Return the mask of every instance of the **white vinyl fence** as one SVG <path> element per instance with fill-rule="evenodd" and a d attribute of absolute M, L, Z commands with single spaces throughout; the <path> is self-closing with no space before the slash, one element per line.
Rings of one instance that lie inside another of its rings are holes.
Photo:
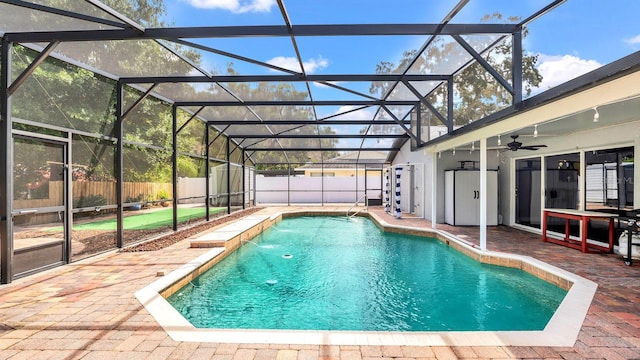
<path fill-rule="evenodd" d="M 262 175 L 256 175 L 256 204 L 299 204 L 344 203 L 354 204 L 355 202 L 364 203 L 365 187 L 365 176 L 345 176 L 307 177 L 303 176 L 279 177 L 266 177 Z M 371 199 L 382 199 L 382 189 L 371 191 L 366 195 Z M 367 184 L 380 184 L 380 176 L 367 176 Z"/>
<path fill-rule="evenodd" d="M 231 168 L 230 176 L 232 204 L 241 204 L 243 191 L 246 204 L 251 204 L 253 199 L 253 184 L 254 169 L 249 167 L 245 167 L 244 186 L 243 190 L 242 173 L 242 167 L 232 163 Z M 203 203 L 206 196 L 206 178 L 178 178 L 178 195 L 179 203 Z M 226 198 L 228 193 L 227 184 L 227 165 L 225 164 L 211 168 L 210 173 L 209 181 L 211 201 L 212 205 L 226 204 Z"/>

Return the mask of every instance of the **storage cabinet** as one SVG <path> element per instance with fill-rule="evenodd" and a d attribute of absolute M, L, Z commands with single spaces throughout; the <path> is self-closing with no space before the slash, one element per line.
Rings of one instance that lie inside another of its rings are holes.
<path fill-rule="evenodd" d="M 445 223 L 452 225 L 480 225 L 480 171 L 477 169 L 454 169 L 445 171 Z M 498 221 L 497 170 L 487 170 L 487 225 L 497 225 Z"/>

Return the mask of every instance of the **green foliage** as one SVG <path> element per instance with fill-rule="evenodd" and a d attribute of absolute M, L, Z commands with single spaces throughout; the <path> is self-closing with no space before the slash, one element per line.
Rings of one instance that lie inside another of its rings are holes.
<path fill-rule="evenodd" d="M 115 82 L 104 77 L 53 58 L 49 56 L 18 89 L 14 95 L 12 109 L 14 117 L 35 121 L 57 126 L 106 135 L 111 134 L 113 130 L 115 102 Z M 16 77 L 36 57 L 36 52 L 20 46 L 14 46 L 14 62 L 13 72 Z"/>
<path fill-rule="evenodd" d="M 177 158 L 178 177 L 186 177 L 193 178 L 198 177 L 199 173 L 195 160 L 187 157 L 182 156 Z"/>
<path fill-rule="evenodd" d="M 81 196 L 73 200 L 73 208 L 83 208 L 90 207 L 103 206 L 107 204 L 107 200 L 104 196 L 97 194 L 92 195 Z"/>
<path fill-rule="evenodd" d="M 157 200 L 165 200 L 170 199 L 170 195 L 169 192 L 163 189 L 159 190 L 156 196 L 157 198 Z"/>
<path fill-rule="evenodd" d="M 13 94 L 12 116 L 18 118 L 105 137 L 114 137 L 116 106 L 116 82 L 109 78 L 49 56 Z M 126 142 L 152 146 L 131 146 L 126 143 L 123 173 L 125 181 L 170 182 L 172 173 L 170 157 L 172 118 L 170 104 L 148 96 L 123 120 L 123 131 Z M 160 69 L 164 74 L 187 75 L 193 68 L 153 40 L 140 40 L 92 42 L 69 42 L 57 48 L 56 53 L 73 58 L 79 62 L 119 76 L 149 75 L 149 69 Z M 82 164 L 74 169 L 74 180 L 114 181 L 115 143 L 94 139 L 90 136 L 74 136 L 74 163 Z M 255 107 L 250 111 L 244 106 L 207 109 L 209 118 L 232 119 L 289 119 L 302 120 L 315 119 L 314 108 L 306 106 L 275 106 Z M 177 149 L 182 155 L 178 161 L 178 171 L 181 176 L 203 176 L 202 161 L 197 158 L 205 154 L 204 125 L 198 120 L 193 120 L 178 135 Z M 241 99 L 290 100 L 305 100 L 308 94 L 304 91 L 298 91 L 295 85 L 283 83 L 262 83 L 252 84 L 230 83 L 225 85 L 231 93 Z M 103 0 L 105 4 L 146 27 L 161 27 L 166 10 L 163 0 Z M 332 151 L 284 152 L 280 150 L 297 144 L 295 139 L 257 140 L 259 146 L 272 147 L 274 151 L 255 155 L 253 161 L 294 162 L 318 161 L 339 155 Z M 207 89 L 196 88 L 188 84 L 163 84 L 163 95 L 178 94 L 182 97 L 215 98 L 221 94 L 229 96 L 218 84 L 213 84 Z M 16 44 L 13 48 L 13 78 L 17 77 L 38 56 L 38 52 Z M 284 134 L 294 132 L 301 135 L 334 134 L 330 127 L 310 126 L 271 127 L 267 132 Z M 96 16 L 102 12 L 88 4 L 72 0 L 59 0 L 55 6 Z M 128 109 L 139 100 L 145 91 L 126 86 L 124 90 L 124 109 Z M 222 160 L 226 159 L 226 138 L 220 136 L 210 147 L 210 156 Z M 169 43 L 172 47 L 197 65 L 201 64 L 200 53 Z M 338 142 L 334 138 L 308 143 L 310 149 L 331 149 Z M 231 161 L 243 163 L 242 152 L 232 145 Z M 178 113 L 178 124 L 184 124 L 191 115 L 181 110 Z M 228 63 L 227 73 L 234 74 L 233 63 Z M 216 138 L 217 132 L 211 129 L 210 140 Z M 33 21 L 51 21 L 48 17 Z"/>
<path fill-rule="evenodd" d="M 472 63 L 454 76 L 454 100 L 454 125 L 464 125 L 470 122 L 484 117 L 510 105 L 512 101 L 511 95 L 478 63 Z M 377 65 L 376 72 L 381 74 L 402 73 L 410 66 L 409 73 L 416 74 L 425 74 L 438 73 L 440 69 L 455 69 L 461 66 L 460 60 L 469 58 L 468 53 L 463 49 L 451 37 L 437 36 L 427 50 L 418 56 L 416 62 L 412 63 L 417 54 L 417 49 L 405 51 L 399 63 L 383 62 Z M 512 58 L 511 60 L 512 44 L 508 41 L 504 41 L 481 55 L 504 78 L 509 80 L 511 76 Z M 539 57 L 523 52 L 523 90 L 526 95 L 530 95 L 533 88 L 538 86 L 543 79 L 535 66 Z M 447 90 L 445 84 L 440 84 L 427 98 L 441 114 L 447 115 Z M 394 83 L 378 81 L 371 84 L 369 92 L 381 97 L 389 92 Z M 483 17 L 482 21 L 503 21 L 503 16 L 497 13 Z M 379 127 L 370 132 L 385 133 L 385 129 Z M 517 22 L 520 18 L 508 17 L 506 22 Z M 424 107 L 423 112 L 427 115 L 431 111 Z M 527 34 L 525 29 L 523 37 Z"/>
<path fill-rule="evenodd" d="M 130 203 L 141 202 L 146 200 L 146 196 L 143 194 L 139 194 L 136 196 L 128 196 L 125 200 L 126 203 Z"/>

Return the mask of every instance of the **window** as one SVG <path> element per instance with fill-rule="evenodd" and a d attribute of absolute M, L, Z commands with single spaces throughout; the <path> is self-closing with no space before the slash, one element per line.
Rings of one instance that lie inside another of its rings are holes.
<path fill-rule="evenodd" d="M 633 209 L 633 187 L 634 177 L 633 179 L 634 168 L 633 147 L 628 147 L 624 148 L 608 149 L 603 150 L 591 151 L 585 153 L 585 210 L 597 211 L 616 212 Z"/>
<path fill-rule="evenodd" d="M 545 157 L 546 166 L 545 179 L 545 208 L 578 209 L 579 201 L 580 155 L 576 153 Z"/>

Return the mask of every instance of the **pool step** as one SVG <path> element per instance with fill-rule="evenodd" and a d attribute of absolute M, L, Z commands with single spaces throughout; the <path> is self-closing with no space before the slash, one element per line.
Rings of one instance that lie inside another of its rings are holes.
<path fill-rule="evenodd" d="M 252 215 L 241 219 L 231 224 L 222 227 L 191 240 L 190 247 L 195 248 L 204 248 L 223 247 L 228 250 L 239 247 L 241 241 L 247 241 L 254 237 L 265 229 L 272 225 L 273 222 L 270 216 Z"/>

